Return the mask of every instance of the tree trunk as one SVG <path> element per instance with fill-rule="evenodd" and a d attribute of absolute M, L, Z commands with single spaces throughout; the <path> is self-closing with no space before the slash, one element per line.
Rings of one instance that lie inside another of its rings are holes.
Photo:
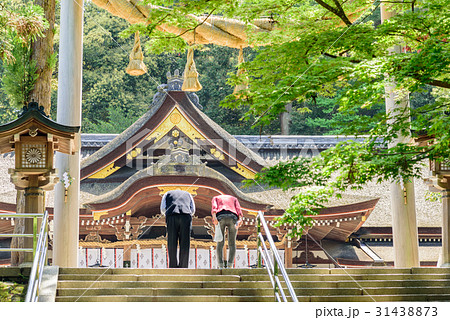
<path fill-rule="evenodd" d="M 42 38 L 37 38 L 32 45 L 32 59 L 37 62 L 37 69 L 38 77 L 35 86 L 30 95 L 30 99 L 35 101 L 42 105 L 46 114 L 50 115 L 51 99 L 51 82 L 53 70 L 53 66 L 49 63 L 54 51 L 53 48 L 55 16 L 55 0 L 34 0 L 35 4 L 43 7 L 45 17 L 50 25 Z M 24 213 L 25 209 L 25 200 L 24 191 L 17 191 L 16 199 L 16 213 Z M 22 252 L 11 252 L 11 265 L 17 266 L 23 263 L 26 255 Z M 31 219 L 17 218 L 15 221 L 14 233 L 24 233 L 26 221 Z M 13 238 L 11 245 L 12 248 L 25 248 L 25 242 L 23 238 Z"/>
<path fill-rule="evenodd" d="M 46 114 L 50 115 L 51 99 L 51 81 L 54 67 L 50 61 L 54 51 L 53 47 L 54 37 L 55 13 L 55 0 L 34 0 L 35 4 L 43 7 L 46 21 L 47 19 L 49 26 L 42 38 L 38 38 L 33 42 L 32 49 L 32 59 L 37 62 L 37 68 L 38 78 L 35 86 L 30 95 L 31 100 L 38 102 L 40 106 L 42 105 Z"/>
<path fill-rule="evenodd" d="M 16 213 L 24 213 L 25 207 L 25 202 L 24 191 L 18 190 L 16 198 Z M 11 252 L 11 266 L 18 266 L 24 262 L 25 254 L 22 252 Z M 17 218 L 13 220 L 15 224 L 14 227 L 14 234 L 25 234 L 25 218 Z M 24 238 L 12 238 L 11 244 L 11 248 L 25 248 L 25 243 Z"/>
<path fill-rule="evenodd" d="M 285 112 L 281 113 L 280 117 L 281 135 L 289 135 L 290 128 L 291 114 L 290 114 L 292 110 L 292 102 L 291 102 L 285 105 Z"/>

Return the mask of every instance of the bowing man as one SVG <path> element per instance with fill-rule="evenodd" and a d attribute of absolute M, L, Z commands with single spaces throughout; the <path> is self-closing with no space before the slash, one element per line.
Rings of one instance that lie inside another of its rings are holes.
<path fill-rule="evenodd" d="M 169 268 L 188 268 L 190 244 L 190 237 L 192 226 L 192 217 L 195 212 L 195 204 L 193 198 L 190 193 L 180 190 L 171 190 L 164 194 L 161 203 L 160 209 L 166 220 L 168 254 L 169 258 Z M 177 256 L 177 251 L 178 243 L 180 247 L 179 258 Z"/>

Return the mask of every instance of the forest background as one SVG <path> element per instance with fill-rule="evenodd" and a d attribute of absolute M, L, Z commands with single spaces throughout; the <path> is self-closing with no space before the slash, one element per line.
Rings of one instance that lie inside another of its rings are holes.
<path fill-rule="evenodd" d="M 119 133 L 127 128 L 148 109 L 158 85 L 166 82 L 166 73 L 184 69 L 186 49 L 195 47 L 195 60 L 203 89 L 197 92 L 204 112 L 231 134 L 280 134 L 280 116 L 286 109 L 286 105 L 292 103 L 290 134 L 314 135 L 335 134 L 364 137 L 361 141 L 346 140 L 321 153 L 321 157 L 299 158 L 264 169 L 251 181 L 286 190 L 312 186 L 317 187 L 292 197 L 289 209 L 279 223 L 302 222 L 303 212 L 316 211 L 332 195 L 350 188 L 359 189 L 371 180 L 396 182 L 404 190 L 413 178 L 420 178 L 427 161 L 449 162 L 450 150 L 448 90 L 450 86 L 449 69 L 450 0 L 413 0 L 408 2 L 384 0 L 303 0 L 259 0 L 239 1 L 205 0 L 193 1 L 143 0 L 143 4 L 162 6 L 150 11 L 149 23 L 129 25 L 92 5 L 90 1 L 85 2 L 83 81 L 82 108 L 83 112 L 82 133 Z M 252 48 L 244 48 L 245 63 L 238 63 L 238 49 L 188 43 L 178 35 L 169 35 L 156 29 L 160 23 L 170 23 L 193 31 L 212 14 L 231 19 L 238 17 L 245 23 L 261 17 L 276 27 L 269 32 L 247 32 Z M 56 8 L 56 25 L 46 30 L 56 36 L 47 36 L 56 47 L 55 55 L 32 50 L 47 68 L 54 71 L 52 100 L 46 95 L 45 109 L 54 119 L 58 73 L 57 67 L 58 21 L 59 8 Z M 125 71 L 135 31 L 140 31 L 148 73 L 139 77 L 128 76 Z M 3 96 L 0 113 L 2 123 L 13 119 L 24 105 L 34 97 L 26 94 L 10 100 Z M 24 73 L 18 62 L 16 70 L 9 64 L 3 67 L 2 88 L 9 98 L 14 97 L 13 90 Z M 30 85 L 37 74 L 33 70 L 33 59 L 17 55 L 27 66 Z M 381 6 L 387 5 L 395 16 L 381 23 Z M 8 30 L 7 16 L 0 14 L 2 30 Z M 235 85 L 247 86 L 237 95 L 231 94 Z M 389 101 L 395 104 L 395 111 L 387 111 Z M 49 80 L 45 79 L 46 87 L 38 92 L 47 94 Z M 424 144 L 415 143 L 415 139 L 429 141 Z M 192 14 L 205 17 L 192 20 Z M 386 92 L 392 93 L 396 98 L 387 97 Z M 6 0 L 12 4 L 21 2 Z"/>
<path fill-rule="evenodd" d="M 186 53 L 169 52 L 158 54 L 147 52 L 144 45 L 144 62 L 148 69 L 147 74 L 137 77 L 128 75 L 125 71 L 134 42 L 133 36 L 124 37 L 120 35 L 129 25 L 126 21 L 113 15 L 89 2 L 85 2 L 83 60 L 82 133 L 121 133 L 147 111 L 157 90 L 157 85 L 166 83 L 166 73 L 179 69 L 182 73 L 186 60 Z M 221 102 L 233 92 L 233 87 L 227 83 L 230 74 L 236 73 L 238 61 L 238 49 L 212 45 L 206 45 L 195 51 L 195 61 L 203 89 L 197 93 L 204 112 L 217 123 L 231 134 L 264 134 L 275 135 L 281 133 L 280 122 L 275 121 L 268 125 L 252 127 L 253 119 L 242 120 L 243 116 L 248 110 L 243 106 L 233 109 L 220 106 Z M 301 102 L 294 101 L 290 115 L 291 121 L 289 133 L 293 135 L 328 135 L 339 134 L 342 128 L 349 119 L 344 120 L 338 110 L 339 106 L 337 94 L 332 96 L 317 95 Z M 0 90 L 0 122 L 5 123 L 16 118 L 21 108 L 10 101 L 4 90 Z M 433 103 L 435 98 L 430 86 L 424 86 L 423 90 L 412 93 L 411 98 L 412 109 Z M 53 76 L 51 117 L 56 120 L 57 64 Z M 361 109 L 357 111 L 361 115 L 372 116 L 385 108 L 382 100 L 379 105 L 367 110 Z M 57 2 L 56 21 L 55 52 L 58 52 L 59 5 Z M 244 48 L 245 61 L 252 61 L 256 53 L 254 48 Z M 379 7 L 369 18 L 376 25 L 381 24 Z M 0 59 L 0 80 L 5 73 L 4 66 Z M 141 43 L 149 39 L 141 36 Z M 5 86 L 4 82 L 0 82 L 0 89 Z"/>

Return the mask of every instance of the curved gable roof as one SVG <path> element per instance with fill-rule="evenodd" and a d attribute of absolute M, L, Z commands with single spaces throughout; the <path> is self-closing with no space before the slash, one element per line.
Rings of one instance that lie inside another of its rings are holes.
<path fill-rule="evenodd" d="M 180 91 L 168 91 L 161 98 L 154 102 L 150 110 L 139 119 L 130 127 L 102 148 L 84 160 L 81 164 L 81 179 L 90 178 L 104 178 L 126 165 L 128 161 L 145 150 L 151 148 L 153 144 L 175 127 L 179 129 L 195 142 L 201 139 L 200 147 L 219 161 L 245 178 L 250 178 L 265 166 L 265 161 L 258 155 L 249 149 L 218 125 L 197 108 L 189 98 L 186 92 Z"/>

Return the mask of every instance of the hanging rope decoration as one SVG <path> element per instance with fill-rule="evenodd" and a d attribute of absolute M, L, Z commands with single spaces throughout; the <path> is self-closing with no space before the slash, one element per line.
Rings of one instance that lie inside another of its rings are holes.
<path fill-rule="evenodd" d="M 142 51 L 140 43 L 139 31 L 138 30 L 135 34 L 135 41 L 134 46 L 131 53 L 130 54 L 130 61 L 126 69 L 127 73 L 133 76 L 138 76 L 147 73 L 147 68 L 144 63 L 143 60 L 144 57 Z"/>
<path fill-rule="evenodd" d="M 188 91 L 192 92 L 199 91 L 202 89 L 202 85 L 199 83 L 198 78 L 198 74 L 194 60 L 194 51 L 192 45 L 188 50 L 187 57 L 187 61 L 184 72 L 184 79 L 182 87 L 183 92 L 184 91 Z"/>
<path fill-rule="evenodd" d="M 246 78 L 243 83 L 241 83 L 235 86 L 233 93 L 233 95 L 235 95 L 237 97 L 241 96 L 244 91 L 248 89 L 248 82 L 247 78 Z M 243 49 L 241 45 L 238 58 L 238 68 L 237 75 L 238 77 L 246 72 L 245 71 L 245 70 L 240 67 L 239 66 L 243 63 L 244 63 Z"/>

